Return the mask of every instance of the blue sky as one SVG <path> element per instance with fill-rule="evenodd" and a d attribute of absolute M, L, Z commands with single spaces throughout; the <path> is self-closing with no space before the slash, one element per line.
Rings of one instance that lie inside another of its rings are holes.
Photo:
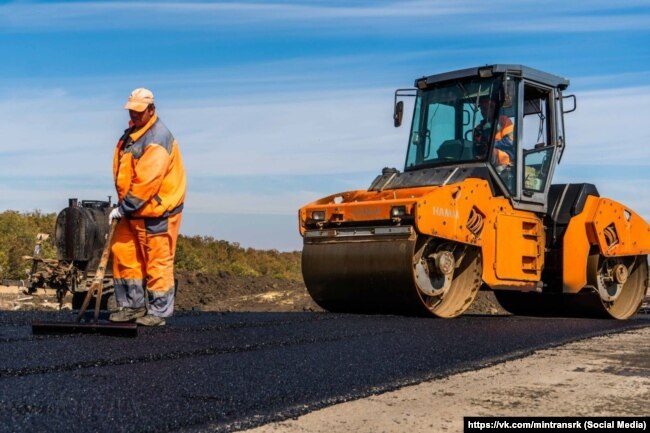
<path fill-rule="evenodd" d="M 567 117 L 567 148 L 554 182 L 593 182 L 602 195 L 620 201 L 650 220 L 650 136 L 650 1 L 499 1 L 467 0 L 405 1 L 327 1 L 117 2 L 0 2 L 0 128 L 3 134 L 0 144 L 0 209 L 57 212 L 67 205 L 67 198 L 100 199 L 113 194 L 111 162 L 114 145 L 129 119 L 123 105 L 132 88 L 144 86 L 154 90 L 159 115 L 180 142 L 188 174 L 188 194 L 181 233 L 208 235 L 260 249 L 299 250 L 302 242 L 297 230 L 297 208 L 329 193 L 367 187 L 383 166 L 403 168 L 408 127 L 392 128 L 392 101 L 394 88 L 411 87 L 415 78 L 449 70 L 494 63 L 524 64 L 571 79 L 570 93 L 578 95 L 578 110 Z"/>

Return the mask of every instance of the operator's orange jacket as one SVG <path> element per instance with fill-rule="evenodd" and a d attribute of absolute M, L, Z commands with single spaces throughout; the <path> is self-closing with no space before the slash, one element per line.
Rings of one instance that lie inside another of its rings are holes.
<path fill-rule="evenodd" d="M 169 216 L 180 212 L 183 206 L 186 188 L 186 174 L 177 143 L 172 134 L 158 118 L 155 113 L 148 123 L 136 132 L 131 128 L 127 129 L 118 142 L 115 150 L 113 162 L 113 173 L 120 206 L 125 215 L 132 218 Z"/>
<path fill-rule="evenodd" d="M 507 137 L 509 138 L 511 143 L 513 142 L 514 126 L 510 118 L 504 115 L 499 116 L 497 130 L 495 134 L 495 143 L 500 141 Z M 509 154 L 503 150 L 495 147 L 496 161 L 497 165 L 512 165 L 512 160 Z"/>
<path fill-rule="evenodd" d="M 498 120 L 498 124 L 497 131 L 495 135 L 495 141 L 499 141 L 506 137 L 506 136 L 510 136 L 511 141 L 512 140 L 514 131 L 514 126 L 510 118 L 504 115 L 500 115 Z"/>

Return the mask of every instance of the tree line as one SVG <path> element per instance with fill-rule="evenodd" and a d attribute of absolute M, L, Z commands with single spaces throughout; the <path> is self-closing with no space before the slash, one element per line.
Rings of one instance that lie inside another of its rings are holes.
<path fill-rule="evenodd" d="M 302 280 L 300 265 L 301 252 L 280 252 L 276 250 L 259 250 L 241 247 L 238 243 L 215 239 L 209 236 L 190 236 L 180 235 L 177 242 L 175 269 L 179 271 L 192 271 L 208 273 L 224 273 L 249 276 L 266 276 L 296 280 Z M 54 240 L 54 231 L 57 214 L 53 213 L 43 213 L 36 211 L 23 213 L 9 210 L 0 213 L 0 279 L 25 279 L 32 263 L 22 257 L 33 255 L 37 234 L 42 233 L 49 235 L 48 239 L 41 242 L 42 257 L 56 259 L 56 250 Z"/>

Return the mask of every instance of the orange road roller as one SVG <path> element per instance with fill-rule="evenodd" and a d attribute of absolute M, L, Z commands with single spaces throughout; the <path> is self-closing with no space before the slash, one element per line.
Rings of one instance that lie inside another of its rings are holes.
<path fill-rule="evenodd" d="M 299 229 L 303 239 L 302 272 L 308 292 L 319 305 L 329 311 L 429 315 L 445 318 L 457 317 L 469 308 L 480 290 L 492 290 L 502 306 L 513 314 L 530 315 L 597 317 L 628 319 L 638 311 L 648 288 L 648 254 L 650 250 L 650 224 L 623 204 L 600 196 L 594 184 L 551 184 L 552 177 L 566 146 L 563 116 L 577 108 L 575 95 L 562 95 L 570 83 L 567 79 L 521 65 L 496 65 L 447 72 L 416 79 L 414 88 L 395 90 L 394 121 L 396 128 L 402 123 L 405 98 L 414 98 L 412 120 L 404 170 L 384 168 L 367 189 L 337 193 L 309 203 L 299 210 Z"/>

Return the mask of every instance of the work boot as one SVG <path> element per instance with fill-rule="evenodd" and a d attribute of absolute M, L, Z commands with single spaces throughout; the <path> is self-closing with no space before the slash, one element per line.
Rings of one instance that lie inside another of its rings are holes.
<path fill-rule="evenodd" d="M 136 322 L 138 325 L 147 326 L 164 326 L 166 323 L 164 318 L 157 316 L 149 314 L 142 317 L 137 318 Z"/>
<path fill-rule="evenodd" d="M 109 320 L 113 322 L 128 322 L 143 317 L 146 313 L 146 307 L 136 308 L 130 308 L 126 307 L 115 313 L 110 314 Z"/>

